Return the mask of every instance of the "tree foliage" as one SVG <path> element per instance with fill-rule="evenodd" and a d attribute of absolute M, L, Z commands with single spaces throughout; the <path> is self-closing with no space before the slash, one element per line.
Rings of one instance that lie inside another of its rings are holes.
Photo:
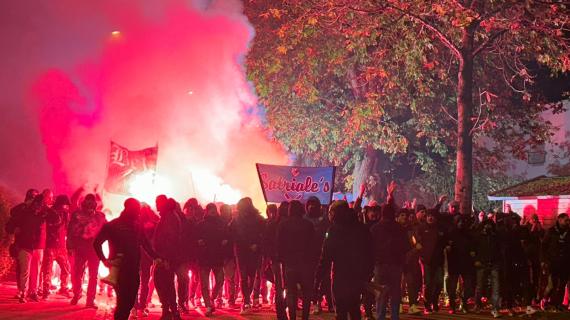
<path fill-rule="evenodd" d="M 380 151 L 389 157 L 392 173 L 403 172 L 399 169 L 432 172 L 441 166 L 453 166 L 457 146 L 458 132 L 458 83 L 465 56 L 473 60 L 472 93 L 469 98 L 472 109 L 468 111 L 468 128 L 463 128 L 470 139 L 474 139 L 474 170 L 500 169 L 508 155 L 525 158 L 528 144 L 548 142 L 553 129 L 550 123 L 541 121 L 539 115 L 547 110 L 560 111 L 559 106 L 546 105 L 534 84 L 534 70 L 539 65 L 549 68 L 553 75 L 570 70 L 570 55 L 568 34 L 569 13 L 567 4 L 561 1 L 514 1 L 408 0 L 364 1 L 300 0 L 278 1 L 247 0 L 246 13 L 256 28 L 256 36 L 247 59 L 248 72 L 267 111 L 268 122 L 275 136 L 292 152 L 313 159 L 315 164 L 327 163 L 342 166 L 346 174 L 365 156 L 366 150 Z M 472 37 L 470 45 L 465 43 L 466 34 Z M 407 178 L 412 178 L 417 174 L 413 171 Z"/>

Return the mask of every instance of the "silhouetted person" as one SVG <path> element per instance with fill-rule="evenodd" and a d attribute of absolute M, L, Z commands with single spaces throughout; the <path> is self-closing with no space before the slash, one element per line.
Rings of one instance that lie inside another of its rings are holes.
<path fill-rule="evenodd" d="M 310 260 L 312 269 L 316 272 L 321 255 L 322 249 L 326 234 L 330 226 L 330 223 L 327 216 L 323 214 L 320 201 L 317 197 L 311 196 L 307 201 L 305 205 L 306 213 L 305 218 L 312 223 L 315 230 L 315 235 L 312 241 L 309 245 L 311 249 Z M 312 297 L 314 305 L 313 310 L 313 314 L 317 314 L 321 312 L 322 308 L 322 297 L 325 295 L 330 312 L 334 309 L 331 294 L 331 286 L 330 277 L 323 277 L 321 282 L 315 288 L 314 297 Z"/>
<path fill-rule="evenodd" d="M 215 203 L 211 203 L 206 206 L 206 214 L 203 220 L 196 226 L 197 252 L 198 263 L 200 270 L 200 275 L 203 299 L 206 307 L 206 316 L 211 316 L 215 308 L 215 300 L 222 288 L 223 282 L 223 268 L 224 258 L 223 254 L 225 247 L 229 245 L 228 236 L 228 231 L 218 213 Z M 214 274 L 214 282 L 210 295 L 210 273 Z"/>
<path fill-rule="evenodd" d="M 542 257 L 541 259 L 544 269 L 548 270 L 552 279 L 552 288 L 551 295 L 545 298 L 550 298 L 550 306 L 560 311 L 568 307 L 562 306 L 565 290 L 570 274 L 570 270 L 568 266 L 570 262 L 570 222 L 568 214 L 563 213 L 557 216 L 556 224 L 547 231 L 543 241 Z"/>
<path fill-rule="evenodd" d="M 141 282 L 139 296 L 137 307 L 142 316 L 148 316 L 149 312 L 147 306 L 149 298 L 152 294 L 151 289 L 151 279 L 153 268 L 153 260 L 146 251 L 141 248 L 141 276 L 140 274 Z M 142 231 L 147 239 L 153 239 L 155 230 L 160 218 L 150 207 L 149 205 L 142 203 L 141 208 L 140 222 L 142 229 Z M 152 286 L 154 289 L 154 285 L 152 282 Z"/>
<path fill-rule="evenodd" d="M 22 208 L 22 212 L 18 213 L 14 218 L 7 226 L 7 232 L 16 234 L 18 242 L 18 260 L 20 275 L 18 280 L 19 298 L 22 303 L 26 302 L 26 289 L 28 298 L 33 301 L 39 301 L 38 294 L 39 276 L 44 249 L 46 241 L 46 221 L 55 222 L 56 217 L 50 216 L 43 209 L 43 195 L 36 195 L 30 204 Z"/>
<path fill-rule="evenodd" d="M 475 304 L 476 302 L 475 312 L 479 312 L 482 307 L 481 300 L 484 288 L 491 282 L 491 302 L 493 306 L 492 314 L 495 318 L 499 316 L 498 312 L 500 300 L 500 281 L 499 277 L 501 258 L 500 253 L 500 249 L 497 242 L 498 238 L 496 226 L 493 220 L 488 219 L 481 223 L 475 234 L 474 240 L 476 276 Z"/>
<path fill-rule="evenodd" d="M 52 278 L 53 262 L 56 261 L 60 269 L 60 288 L 58 293 L 68 297 L 69 293 L 67 286 L 70 272 L 70 266 L 67 253 L 66 244 L 66 240 L 67 230 L 70 218 L 70 203 L 69 198 L 65 195 L 58 195 L 52 208 L 45 208 L 52 215 L 57 215 L 56 219 L 52 219 L 52 221 L 47 223 L 47 228 L 46 247 L 42 264 L 43 284 L 43 296 L 45 300 L 49 294 L 49 290 L 52 283 Z"/>
<path fill-rule="evenodd" d="M 94 239 L 106 222 L 105 215 L 101 212 L 97 211 L 97 201 L 95 195 L 89 194 L 85 196 L 81 205 L 81 209 L 73 213 L 68 226 L 67 239 L 67 248 L 72 260 L 73 258 L 72 283 L 74 296 L 71 301 L 71 305 L 76 305 L 82 296 L 83 277 L 85 272 L 85 266 L 87 265 L 89 276 L 86 301 L 86 307 L 97 308 L 94 302 L 96 293 L 97 281 L 98 276 L 99 258 L 96 254 L 93 245 Z"/>
<path fill-rule="evenodd" d="M 407 237 L 407 233 L 405 229 L 395 221 L 395 211 L 393 195 L 395 188 L 395 184 L 391 183 L 388 188 L 388 198 L 387 203 L 382 205 L 380 221 L 371 228 L 374 264 L 374 280 L 375 284 L 386 287 L 384 292 L 377 297 L 377 316 L 378 320 L 385 320 L 387 301 L 390 300 L 391 312 L 391 318 L 395 320 L 399 319 L 399 308 L 401 300 L 401 282 L 402 274 L 405 263 L 405 258 L 411 247 Z"/>
<path fill-rule="evenodd" d="M 140 273 L 141 247 L 154 259 L 158 258 L 157 254 L 152 250 L 149 240 L 145 236 L 139 220 L 141 205 L 135 198 L 129 198 L 124 203 L 124 208 L 119 217 L 105 224 L 97 236 L 94 242 L 94 249 L 98 257 L 109 269 L 113 263 L 119 264 L 119 271 L 115 290 L 117 297 L 117 301 L 114 316 L 114 320 L 128 320 L 131 310 L 135 304 L 140 283 Z M 102 245 L 104 241 L 108 241 L 109 247 L 109 256 L 106 258 L 103 252 Z M 156 263 L 160 263 L 159 259 Z"/>
<path fill-rule="evenodd" d="M 243 298 L 242 313 L 247 313 L 251 307 L 251 296 L 255 279 L 259 271 L 261 263 L 261 247 L 265 223 L 258 210 L 254 207 L 251 198 L 241 198 L 237 205 L 238 213 L 237 218 L 232 222 L 231 231 L 232 235 L 235 240 L 235 245 L 237 258 L 241 279 L 241 287 Z"/>
<path fill-rule="evenodd" d="M 308 319 L 310 311 L 310 303 L 312 298 L 314 279 L 314 267 L 311 261 L 311 247 L 308 245 L 314 241 L 315 231 L 312 223 L 304 218 L 304 206 L 298 201 L 290 201 L 288 218 L 280 222 L 277 231 L 277 252 L 279 260 L 282 264 L 286 290 L 286 295 L 289 317 L 290 320 L 296 319 L 296 311 L 299 289 L 302 293 L 302 319 Z"/>
<path fill-rule="evenodd" d="M 22 290 L 25 294 L 27 284 L 22 286 L 23 282 L 21 279 L 22 274 L 21 272 L 19 260 L 19 253 L 22 247 L 23 241 L 24 239 L 21 234 L 18 225 L 22 216 L 35 198 L 40 192 L 35 189 L 29 189 L 26 193 L 25 198 L 23 202 L 10 209 L 10 216 L 5 226 L 5 229 L 8 234 L 14 234 L 14 242 L 10 245 L 9 250 L 10 257 L 14 259 L 16 278 L 19 292 L 17 296 L 23 303 L 25 300 L 25 295 L 21 294 Z"/>
<path fill-rule="evenodd" d="M 266 256 L 269 260 L 273 282 L 273 288 L 275 292 L 275 301 L 276 315 L 278 320 L 286 320 L 287 316 L 285 311 L 286 307 L 284 297 L 283 299 L 284 287 L 281 262 L 279 261 L 277 249 L 277 234 L 279 223 L 288 217 L 289 202 L 283 201 L 280 205 L 275 213 L 268 221 L 264 235 L 264 247 Z"/>
<path fill-rule="evenodd" d="M 176 213 L 174 205 L 166 196 L 161 195 L 156 198 L 156 207 L 160 216 L 160 220 L 156 228 L 153 241 L 153 247 L 157 254 L 166 262 L 156 266 L 154 276 L 155 285 L 162 307 L 162 319 L 181 319 L 177 306 L 175 286 L 174 280 L 177 265 L 178 267 L 184 258 L 184 253 L 182 249 L 182 235 L 183 227 L 181 217 Z"/>
<path fill-rule="evenodd" d="M 316 278 L 316 283 L 324 277 L 330 277 L 332 268 L 332 288 L 336 309 L 337 319 L 341 320 L 348 319 L 357 320 L 361 319 L 360 307 L 361 295 L 372 276 L 373 269 L 370 234 L 366 226 L 358 222 L 357 214 L 348 205 L 345 201 L 336 201 L 330 209 L 333 213 L 334 219 L 324 243 Z"/>
<path fill-rule="evenodd" d="M 233 308 L 235 306 L 237 286 L 236 279 L 236 261 L 234 249 L 234 242 L 230 232 L 230 228 L 232 220 L 232 209 L 229 205 L 225 204 L 220 207 L 221 218 L 227 231 L 229 241 L 228 245 L 224 247 L 222 255 L 224 260 L 223 272 L 225 285 L 224 288 L 227 296 L 229 308 Z M 220 291 L 217 301 L 217 305 L 219 308 L 222 304 L 222 291 Z"/>

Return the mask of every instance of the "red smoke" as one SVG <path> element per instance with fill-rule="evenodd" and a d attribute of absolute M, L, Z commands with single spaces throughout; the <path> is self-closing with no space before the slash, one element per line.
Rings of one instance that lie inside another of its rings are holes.
<path fill-rule="evenodd" d="M 47 68 L 37 77 L 32 89 L 41 135 L 57 191 L 69 192 L 80 185 L 103 185 L 110 139 L 133 150 L 159 145 L 158 179 L 166 181 L 164 191 L 182 201 L 195 194 L 204 202 L 213 200 L 212 193 L 219 201 L 227 190 L 238 189 L 243 196 L 252 196 L 259 205 L 262 198 L 254 163 L 286 163 L 287 157 L 281 148 L 271 141 L 259 124 L 255 96 L 246 78 L 242 62 L 253 32 L 240 10 L 239 1 L 223 1 L 203 2 L 200 10 L 179 1 L 151 1 L 160 14 L 148 14 L 136 0 L 127 7 L 117 8 L 114 1 L 90 8 L 106 18 L 100 27 L 107 32 L 102 32 L 95 26 L 88 27 L 97 31 L 90 37 L 92 50 L 81 58 Z M 81 19 L 83 14 L 92 14 L 84 8 L 75 10 L 60 7 L 62 19 Z M 66 60 L 66 52 L 62 51 L 60 59 Z M 114 201 L 111 195 L 106 196 L 110 203 Z M 72 8 L 80 7 L 69 2 Z"/>

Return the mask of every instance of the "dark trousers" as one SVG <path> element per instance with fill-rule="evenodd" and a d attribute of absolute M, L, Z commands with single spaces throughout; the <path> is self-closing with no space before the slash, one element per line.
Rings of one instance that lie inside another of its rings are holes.
<path fill-rule="evenodd" d="M 229 259 L 225 260 L 223 268 L 224 280 L 224 286 L 228 301 L 231 304 L 235 303 L 236 297 L 236 279 L 235 281 L 236 275 L 236 263 L 234 258 Z M 222 291 L 220 291 L 218 295 L 218 299 L 222 299 Z"/>
<path fill-rule="evenodd" d="M 221 291 L 223 283 L 223 268 L 220 266 L 216 267 L 200 266 L 200 270 L 201 288 L 204 301 L 206 307 L 211 307 L 214 300 L 218 295 Z M 210 292 L 210 272 L 214 273 L 214 278 L 215 282 L 212 288 L 211 295 Z"/>
<path fill-rule="evenodd" d="M 332 297 L 331 284 L 331 272 L 330 268 L 325 271 L 326 276 L 321 279 L 316 285 L 316 289 L 314 301 L 316 303 L 322 303 L 323 297 L 324 296 L 328 305 L 329 310 L 334 310 L 334 302 Z M 316 268 L 315 271 L 316 273 Z"/>
<path fill-rule="evenodd" d="M 379 264 L 381 265 L 375 265 L 374 270 L 374 281 L 376 284 L 386 286 L 385 291 L 377 297 L 377 320 L 384 320 L 386 316 L 386 308 L 389 300 L 390 302 L 392 320 L 399 320 L 399 309 L 401 301 L 401 281 L 403 270 L 402 272 L 403 266 L 391 265 Z"/>
<path fill-rule="evenodd" d="M 335 294 L 336 318 L 338 320 L 346 320 L 350 318 L 352 320 L 361 320 L 360 303 L 360 295 L 361 294 L 357 293 L 349 296 L 339 296 Z"/>
<path fill-rule="evenodd" d="M 141 253 L 140 282 L 140 288 L 139 297 L 137 305 L 137 309 L 142 310 L 146 308 L 150 289 L 150 285 L 151 273 L 153 265 L 153 261 L 145 252 Z"/>
<path fill-rule="evenodd" d="M 172 268 L 167 268 L 164 266 L 156 266 L 154 276 L 155 286 L 162 306 L 163 312 L 177 312 L 176 292 L 175 287 L 174 281 L 175 273 Z"/>
<path fill-rule="evenodd" d="M 418 259 L 414 263 L 410 263 L 406 265 L 404 272 L 404 279 L 406 284 L 409 300 L 409 305 L 418 305 L 418 294 L 421 288 L 422 280 L 421 266 Z"/>
<path fill-rule="evenodd" d="M 259 271 L 261 263 L 261 257 L 258 255 L 243 255 L 238 257 L 238 261 L 240 274 L 241 278 L 241 287 L 243 298 L 244 304 L 251 304 L 251 297 L 256 276 Z"/>
<path fill-rule="evenodd" d="M 463 307 L 467 309 L 467 302 L 469 298 L 473 297 L 474 293 L 474 280 L 475 274 L 473 268 L 466 266 L 459 268 L 450 268 L 448 272 L 448 276 L 446 284 L 448 295 L 449 295 L 450 307 L 452 310 L 456 308 L 457 292 L 458 283 L 460 276 L 463 283 L 462 285 L 463 291 L 461 298 Z"/>
<path fill-rule="evenodd" d="M 492 264 L 487 264 L 483 266 L 476 269 L 476 281 L 477 283 L 475 293 L 475 301 L 477 306 L 480 307 L 482 306 L 481 298 L 483 294 L 483 290 L 487 285 L 490 279 L 492 293 L 491 297 L 491 301 L 494 309 L 499 309 L 500 298 L 499 293 L 500 291 L 499 271 L 499 266 Z"/>
<path fill-rule="evenodd" d="M 177 284 L 178 302 L 179 305 L 184 305 L 187 303 L 189 296 L 189 285 L 190 281 L 189 274 L 189 267 L 187 263 L 180 263 L 176 265 L 174 270 L 176 277 Z"/>
<path fill-rule="evenodd" d="M 43 284 L 43 291 L 45 296 L 48 293 L 51 286 L 52 275 L 53 269 L 53 262 L 56 261 L 61 270 L 60 277 L 60 289 L 67 291 L 68 279 L 70 272 L 70 267 L 66 248 L 46 248 L 44 252 L 42 264 Z"/>
<path fill-rule="evenodd" d="M 264 302 L 267 298 L 268 292 L 267 283 L 267 279 L 265 278 L 264 271 L 266 266 L 269 262 L 269 259 L 264 256 L 258 270 L 257 270 L 253 288 L 253 299 L 254 304 L 258 301 L 260 294 Z"/>
<path fill-rule="evenodd" d="M 282 271 L 281 264 L 275 260 L 273 260 L 271 266 L 272 274 L 273 272 L 275 291 L 275 304 L 276 310 L 277 320 L 287 320 L 285 299 L 283 297 L 284 288 Z"/>
<path fill-rule="evenodd" d="M 439 296 L 441 292 L 443 285 L 443 271 L 442 266 L 438 265 L 432 265 L 424 264 L 424 270 L 425 292 L 425 308 L 430 309 L 439 310 Z"/>
<path fill-rule="evenodd" d="M 134 306 L 136 301 L 140 283 L 140 277 L 137 268 L 124 268 L 131 263 L 123 260 L 120 273 L 115 291 L 117 296 L 115 312 L 114 313 L 114 320 L 129 320 L 130 312 Z"/>
<path fill-rule="evenodd" d="M 80 297 L 82 293 L 82 283 L 86 265 L 88 270 L 89 276 L 86 301 L 88 305 L 94 303 L 96 293 L 97 285 L 99 263 L 100 263 L 99 259 L 95 253 L 94 249 L 90 248 L 91 249 L 73 250 L 73 264 L 72 283 L 74 296 Z"/>
<path fill-rule="evenodd" d="M 187 299 L 194 301 L 194 299 L 200 299 L 202 296 L 201 292 L 200 279 L 200 271 L 199 266 L 195 263 L 190 263 L 190 270 L 192 275 L 190 279 L 189 280 L 189 295 L 187 295 Z M 188 291 L 188 284 L 186 287 L 186 291 Z"/>
<path fill-rule="evenodd" d="M 300 267 L 296 268 L 292 268 L 285 265 L 283 267 L 285 287 L 286 287 L 286 297 L 289 316 L 290 320 L 296 319 L 297 302 L 299 297 L 299 291 L 301 291 L 302 309 L 302 319 L 304 320 L 309 319 L 311 297 L 313 297 L 312 293 L 312 289 L 314 278 L 311 268 L 304 268 Z"/>
<path fill-rule="evenodd" d="M 569 275 L 570 271 L 568 268 L 568 266 L 562 263 L 552 264 L 551 265 L 551 270 L 552 288 L 550 298 L 550 304 L 556 307 L 562 307 L 566 286 L 569 279 Z"/>

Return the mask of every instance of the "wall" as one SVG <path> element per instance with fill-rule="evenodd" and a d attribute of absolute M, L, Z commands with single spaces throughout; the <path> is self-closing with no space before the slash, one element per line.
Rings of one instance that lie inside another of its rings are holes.
<path fill-rule="evenodd" d="M 536 213 L 544 227 L 547 228 L 551 226 L 555 223 L 556 216 L 561 213 L 570 213 L 570 199 L 561 198 L 541 199 L 531 198 L 529 199 L 507 200 L 503 201 L 503 211 L 508 203 L 510 204 L 513 211 L 517 212 L 520 216 L 529 216 Z"/>
<path fill-rule="evenodd" d="M 550 144 L 545 145 L 546 156 L 545 163 L 540 165 L 533 165 L 528 163 L 528 161 L 512 160 L 512 166 L 508 172 L 509 176 L 521 176 L 526 179 L 531 179 L 543 175 L 548 175 L 548 165 L 556 161 L 557 157 L 561 155 L 563 150 L 555 144 L 562 144 L 570 138 L 570 100 L 563 101 L 564 106 L 568 111 L 559 114 L 545 113 L 541 116 L 545 121 L 549 121 L 558 129 L 555 133 Z M 562 163 L 566 163 L 569 161 L 565 159 L 559 159 Z"/>

